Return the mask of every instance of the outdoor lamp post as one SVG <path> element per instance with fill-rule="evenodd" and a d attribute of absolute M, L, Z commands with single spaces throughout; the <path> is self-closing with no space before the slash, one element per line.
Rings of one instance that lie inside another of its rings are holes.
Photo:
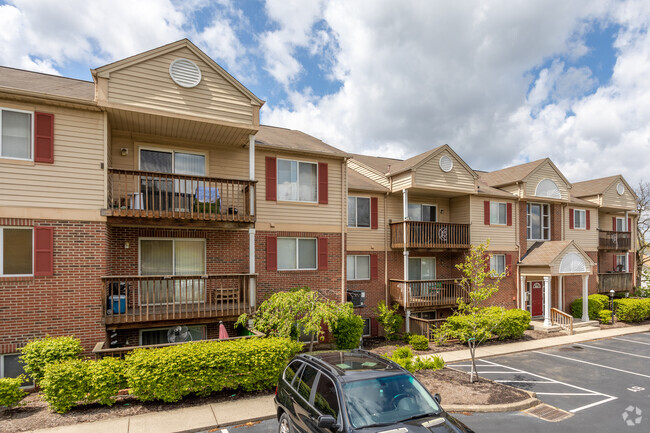
<path fill-rule="evenodd" d="M 613 322 L 613 318 L 614 317 L 613 310 L 613 300 L 614 298 L 615 292 L 612 288 L 609 292 L 610 302 L 610 311 L 612 311 L 612 324 Z"/>

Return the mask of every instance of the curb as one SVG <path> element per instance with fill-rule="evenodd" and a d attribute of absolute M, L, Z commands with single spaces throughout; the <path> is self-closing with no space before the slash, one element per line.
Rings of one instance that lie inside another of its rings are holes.
<path fill-rule="evenodd" d="M 254 423 L 268 420 L 272 419 L 276 419 L 276 414 L 272 415 L 265 415 L 257 417 L 253 417 L 231 422 L 230 423 L 218 424 L 210 426 L 190 429 L 176 432 L 177 433 L 186 433 L 209 432 L 220 432 L 222 429 L 234 426 L 237 426 L 251 422 Z"/>
<path fill-rule="evenodd" d="M 450 405 L 446 406 L 445 411 L 453 413 L 467 412 L 484 413 L 515 412 L 524 410 L 536 406 L 542 402 L 537 399 L 535 393 L 526 391 L 530 396 L 530 398 L 517 402 L 504 404 L 490 405 Z"/>

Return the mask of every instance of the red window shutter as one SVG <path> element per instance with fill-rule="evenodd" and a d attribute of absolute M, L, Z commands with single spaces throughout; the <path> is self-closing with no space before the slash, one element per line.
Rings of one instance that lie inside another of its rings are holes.
<path fill-rule="evenodd" d="M 324 237 L 318 237 L 318 266 L 319 270 L 328 270 L 328 238 Z"/>
<path fill-rule="evenodd" d="M 271 201 L 277 201 L 277 180 L 276 157 L 265 157 L 265 163 L 266 167 L 265 171 L 266 183 L 266 200 Z"/>
<path fill-rule="evenodd" d="M 505 260 L 506 258 L 506 275 L 508 276 L 512 274 L 512 256 L 511 254 L 507 254 Z"/>
<path fill-rule="evenodd" d="M 273 271 L 277 271 L 277 237 L 273 236 L 267 236 L 266 254 L 267 270 Z"/>
<path fill-rule="evenodd" d="M 34 114 L 34 161 L 44 163 L 54 163 L 54 152 L 53 148 L 54 144 L 54 115 L 46 113 L 36 112 Z"/>
<path fill-rule="evenodd" d="M 53 276 L 53 227 L 34 227 L 34 276 Z"/>
<path fill-rule="evenodd" d="M 328 204 L 328 163 L 318 163 L 318 202 L 321 204 Z"/>
<path fill-rule="evenodd" d="M 574 209 L 569 208 L 569 227 L 570 229 L 574 229 Z"/>
<path fill-rule="evenodd" d="M 507 226 L 512 226 L 512 203 L 507 203 Z"/>
<path fill-rule="evenodd" d="M 371 205 L 370 209 L 371 223 L 371 229 L 378 229 L 378 198 L 376 197 L 371 197 Z"/>
<path fill-rule="evenodd" d="M 370 320 L 371 324 L 371 336 L 378 336 L 378 322 L 375 318 L 371 318 Z"/>
<path fill-rule="evenodd" d="M 630 232 L 631 232 L 631 218 L 628 218 L 627 223 L 627 231 Z"/>
<path fill-rule="evenodd" d="M 616 271 L 617 269 L 617 256 L 615 253 L 613 256 L 613 270 Z"/>
<path fill-rule="evenodd" d="M 370 274 L 371 280 L 377 280 L 378 278 L 378 258 L 377 254 L 371 254 L 370 257 Z"/>
<path fill-rule="evenodd" d="M 485 225 L 489 225 L 490 223 L 490 202 L 488 201 L 484 201 L 484 223 Z"/>
<path fill-rule="evenodd" d="M 628 259 L 628 267 L 627 272 L 632 272 L 632 267 L 631 263 L 632 259 L 632 255 L 630 254 L 629 253 L 627 257 Z"/>
<path fill-rule="evenodd" d="M 612 230 L 615 231 L 616 231 L 616 217 L 613 217 L 612 220 L 612 228 L 613 226 Z"/>
<path fill-rule="evenodd" d="M 586 210 L 585 212 L 586 216 L 586 229 L 589 230 L 590 230 L 590 210 Z"/>

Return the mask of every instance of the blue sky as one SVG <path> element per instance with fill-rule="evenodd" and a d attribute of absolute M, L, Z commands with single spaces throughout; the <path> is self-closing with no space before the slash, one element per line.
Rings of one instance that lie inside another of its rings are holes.
<path fill-rule="evenodd" d="M 447 142 L 474 168 L 487 170 L 550 156 L 572 181 L 620 173 L 634 183 L 643 178 L 650 163 L 650 6 L 644 0 L 572 0 L 466 1 L 312 0 L 153 0 L 93 2 L 82 0 L 12 0 L 0 3 L 0 61 L 3 65 L 90 80 L 89 69 L 186 37 L 203 50 L 267 103 L 262 112 L 263 123 L 300 129 L 346 151 L 405 158 Z"/>

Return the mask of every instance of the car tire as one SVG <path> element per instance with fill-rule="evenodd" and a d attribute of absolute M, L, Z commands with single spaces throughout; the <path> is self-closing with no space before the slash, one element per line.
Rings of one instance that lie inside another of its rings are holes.
<path fill-rule="evenodd" d="M 287 413 L 285 411 L 281 416 L 279 420 L 278 433 L 293 433 L 293 429 L 291 421 Z"/>

